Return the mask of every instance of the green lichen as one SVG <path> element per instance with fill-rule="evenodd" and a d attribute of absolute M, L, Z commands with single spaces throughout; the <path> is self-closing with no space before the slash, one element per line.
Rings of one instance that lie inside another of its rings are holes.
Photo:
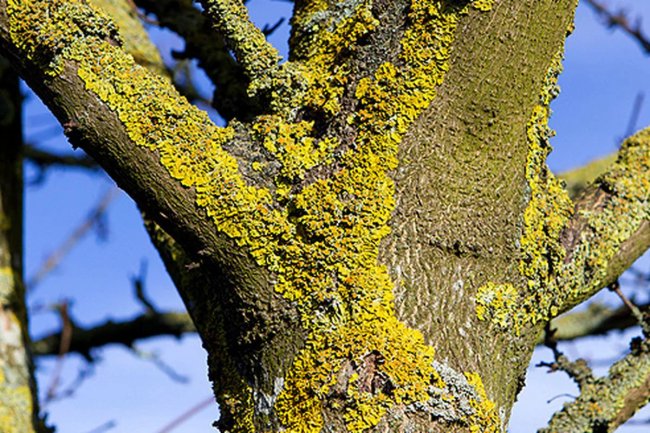
<path fill-rule="evenodd" d="M 319 34 L 309 62 L 285 63 L 268 76 L 263 88 L 272 90 L 271 114 L 257 118 L 252 127 L 253 136 L 283 164 L 274 191 L 248 185 L 239 173 L 237 161 L 221 147 L 236 135 L 232 128 L 216 128 L 205 114 L 187 103 L 165 81 L 138 66 L 121 48 L 107 41 L 117 38 L 113 24 L 82 0 L 23 1 L 9 0 L 8 7 L 13 41 L 50 76 L 58 75 L 67 61 L 75 61 L 79 78 L 117 114 L 133 143 L 156 152 L 172 177 L 196 191 L 196 201 L 215 222 L 217 229 L 247 249 L 258 264 L 277 274 L 276 290 L 299 307 L 303 327 L 310 332 L 303 350 L 297 356 L 274 407 L 287 432 L 319 432 L 323 427 L 321 401 L 326 398 L 344 361 L 360 364 L 367 353 L 382 354 L 381 372 L 392 382 L 391 394 L 360 391 L 354 379 L 350 380 L 343 414 L 349 431 L 359 432 L 373 427 L 393 405 L 427 400 L 437 374 L 433 367 L 433 349 L 425 344 L 420 332 L 409 328 L 394 316 L 393 284 L 385 267 L 377 263 L 379 243 L 388 232 L 388 221 L 395 205 L 393 184 L 386 173 L 397 166 L 397 147 L 412 122 L 432 102 L 447 70 L 455 29 L 470 7 L 451 5 L 443 1 L 413 0 L 409 17 L 410 26 L 404 34 L 398 65 L 385 63 L 371 76 L 359 81 L 355 94 L 361 106 L 346 120 L 359 132 L 349 151 L 335 157 L 333 150 L 340 144 L 335 137 L 316 137 L 313 122 L 296 119 L 296 107 L 314 108 L 331 117 L 340 111 L 340 98 L 347 83 L 347 64 L 354 52 L 355 42 L 378 25 L 371 12 L 372 1 L 360 1 L 346 19 L 330 22 Z M 247 416 L 235 416 L 234 432 L 252 431 L 252 401 L 248 387 L 240 382 L 218 396 L 223 409 Z M 273 67 L 260 39 L 238 40 L 244 65 L 254 75 Z M 223 30 L 237 36 L 250 30 L 239 2 L 210 2 L 233 27 Z M 315 166 L 328 164 L 336 158 L 338 168 L 329 178 L 317 179 L 294 191 L 295 181 Z M 477 406 L 477 416 L 471 420 L 477 431 L 491 431 L 493 408 Z M 474 5 L 484 10 L 491 2 L 480 1 Z"/>

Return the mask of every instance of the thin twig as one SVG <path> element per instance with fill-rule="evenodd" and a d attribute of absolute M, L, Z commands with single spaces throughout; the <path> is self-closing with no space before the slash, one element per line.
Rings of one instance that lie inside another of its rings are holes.
<path fill-rule="evenodd" d="M 554 357 L 554 362 L 550 363 L 543 361 L 537 364 L 537 367 L 545 367 L 549 368 L 549 373 L 557 371 L 563 371 L 581 388 L 594 380 L 594 375 L 584 359 L 578 359 L 572 362 L 561 352 L 557 349 L 557 341 L 554 336 L 556 330 L 551 328 L 550 322 L 546 324 L 545 333 L 545 345 L 552 350 Z"/>
<path fill-rule="evenodd" d="M 151 24 L 156 26 L 160 26 L 160 24 L 157 20 L 150 18 L 145 14 L 141 13 L 134 1 L 135 0 L 127 0 L 127 1 L 139 18 L 146 23 Z"/>
<path fill-rule="evenodd" d="M 91 376 L 94 371 L 92 365 L 87 363 L 85 368 L 79 370 L 76 378 L 64 389 L 60 391 L 49 400 L 49 402 L 59 400 L 70 397 L 78 390 L 86 379 Z"/>
<path fill-rule="evenodd" d="M 625 138 L 629 137 L 636 131 L 639 115 L 643 104 L 644 98 L 644 92 L 639 92 L 636 96 L 631 115 L 629 120 L 627 129 L 625 134 Z"/>
<path fill-rule="evenodd" d="M 153 304 L 147 297 L 145 293 L 145 284 L 147 269 L 147 261 L 142 259 L 141 265 L 140 272 L 138 276 L 132 276 L 132 281 L 134 288 L 136 297 L 144 307 L 147 314 L 157 314 L 157 311 Z"/>
<path fill-rule="evenodd" d="M 117 423 L 113 420 L 111 420 L 107 422 L 98 427 L 97 427 L 87 433 L 103 433 L 116 427 Z"/>
<path fill-rule="evenodd" d="M 210 397 L 204 400 L 185 412 L 161 429 L 156 433 L 168 433 L 170 432 L 181 424 L 186 421 L 199 412 L 214 402 L 214 397 L 210 395 Z"/>
<path fill-rule="evenodd" d="M 265 25 L 262 30 L 262 31 L 266 37 L 270 36 L 273 33 L 284 23 L 285 19 L 284 17 L 281 17 L 275 24 L 271 26 L 269 24 L 265 24 Z"/>
<path fill-rule="evenodd" d="M 59 266 L 65 257 L 80 240 L 94 227 L 101 221 L 106 211 L 109 206 L 117 196 L 117 188 L 111 188 L 102 198 L 99 203 L 88 215 L 85 219 L 64 242 L 61 246 L 50 254 L 31 278 L 27 282 L 26 287 L 28 292 L 33 291 L 36 286 L 49 274 Z"/>
<path fill-rule="evenodd" d="M 143 351 L 134 347 L 130 348 L 134 354 L 140 358 L 150 361 L 171 379 L 176 382 L 183 383 L 188 383 L 190 379 L 186 376 L 182 375 L 177 372 L 170 366 L 165 363 L 157 353 L 151 352 Z"/>
<path fill-rule="evenodd" d="M 57 362 L 51 383 L 49 387 L 42 405 L 43 407 L 54 399 L 60 380 L 66 353 L 68 353 L 72 336 L 73 325 L 69 315 L 68 309 L 69 305 L 68 301 L 63 301 L 58 307 L 62 323 L 61 341 L 58 356 Z"/>
<path fill-rule="evenodd" d="M 604 21 L 607 26 L 611 28 L 619 28 L 632 37 L 641 45 L 646 54 L 650 54 L 650 39 L 641 31 L 641 20 L 637 19 L 634 25 L 630 23 L 624 11 L 620 10 L 619 12 L 615 13 L 607 9 L 606 5 L 596 0 L 586 0 L 588 4 L 594 8 L 594 9 Z"/>
<path fill-rule="evenodd" d="M 617 294 L 623 302 L 629 309 L 633 314 L 641 325 L 643 321 L 643 314 L 636 305 L 633 304 L 624 294 L 621 290 L 620 285 L 617 280 L 609 286 L 609 290 Z"/>

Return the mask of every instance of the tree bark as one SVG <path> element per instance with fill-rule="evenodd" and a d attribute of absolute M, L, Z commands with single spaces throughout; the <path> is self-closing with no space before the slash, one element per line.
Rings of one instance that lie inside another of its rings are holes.
<path fill-rule="evenodd" d="M 44 427 L 39 417 L 38 395 L 31 356 L 23 278 L 23 206 L 22 149 L 23 145 L 22 130 L 22 97 L 19 86 L 19 78 L 7 60 L 0 56 L 0 136 L 3 137 L 0 144 L 0 430 L 9 432 L 18 431 L 25 432 L 44 431 Z"/>
<path fill-rule="evenodd" d="M 615 164 L 573 203 L 545 163 L 552 131 L 546 126 L 561 64 L 564 40 L 570 30 L 577 1 L 407 0 L 295 1 L 290 60 L 285 63 L 250 21 L 240 0 L 203 0 L 204 24 L 221 36 L 234 56 L 250 101 L 261 111 L 247 123 L 235 121 L 219 129 L 186 101 L 155 71 L 146 71 L 122 50 L 123 40 L 110 19 L 81 0 L 26 1 L 0 0 L 0 47 L 63 124 L 73 145 L 80 146 L 132 196 L 146 215 L 147 228 L 181 294 L 209 356 L 210 375 L 222 414 L 221 431 L 370 432 L 503 432 L 542 325 L 615 279 L 650 243 L 648 216 L 648 132 L 630 138 Z M 174 19 L 162 10 L 157 11 L 174 26 Z"/>

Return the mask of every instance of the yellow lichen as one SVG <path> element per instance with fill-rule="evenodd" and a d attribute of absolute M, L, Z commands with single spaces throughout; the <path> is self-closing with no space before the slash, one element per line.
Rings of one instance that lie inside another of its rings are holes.
<path fill-rule="evenodd" d="M 133 56 L 137 63 L 162 76 L 167 76 L 168 73 L 161 56 L 156 46 L 150 39 L 142 23 L 137 10 L 132 2 L 128 0 L 91 0 L 90 3 L 96 7 L 100 8 L 118 24 L 120 34 L 124 41 L 124 49 Z"/>
<path fill-rule="evenodd" d="M 465 373 L 468 383 L 473 387 L 480 398 L 474 398 L 470 400 L 470 404 L 475 412 L 470 423 L 470 431 L 473 433 L 496 433 L 501 432 L 501 420 L 497 413 L 495 403 L 488 399 L 484 387 L 481 377 L 475 373 Z"/>
<path fill-rule="evenodd" d="M 477 305 L 476 310 L 479 320 L 490 320 L 494 323 L 504 327 L 511 323 L 518 303 L 518 292 L 515 287 L 510 284 L 495 285 L 494 283 L 489 282 L 478 290 L 476 303 Z"/>
<path fill-rule="evenodd" d="M 544 162 L 551 149 L 549 140 L 553 133 L 547 124 L 550 113 L 549 104 L 558 95 L 557 78 L 561 70 L 563 46 L 554 59 L 547 75 L 543 90 L 526 128 L 529 148 L 526 166 L 526 176 L 530 190 L 530 201 L 524 212 L 524 229 L 521 241 L 522 257 L 518 268 L 527 281 L 526 293 L 517 304 L 480 301 L 493 291 L 494 283 L 489 283 L 480 289 L 477 298 L 477 313 L 482 320 L 488 318 L 505 328 L 514 324 L 513 328 L 517 333 L 525 325 L 546 321 L 558 315 L 565 306 L 575 305 L 588 297 L 601 286 L 612 257 L 619 251 L 620 245 L 632 236 L 650 215 L 647 204 L 650 188 L 650 129 L 638 133 L 623 144 L 616 163 L 595 182 L 610 193 L 607 202 L 599 209 L 592 211 L 581 211 L 581 215 L 586 221 L 586 227 L 580 234 L 580 240 L 568 260 L 560 235 L 573 213 L 573 205 L 560 181 L 554 177 Z"/>
<path fill-rule="evenodd" d="M 0 431 L 4 433 L 30 433 L 34 432 L 32 424 L 32 407 L 31 392 L 28 386 L 22 386 L 14 389 L 4 386 L 0 390 Z"/>
<path fill-rule="evenodd" d="M 523 216 L 524 228 L 521 240 L 521 258 L 519 266 L 520 273 L 526 278 L 528 296 L 518 299 L 511 290 L 507 302 L 486 303 L 481 301 L 481 297 L 490 292 L 494 284 L 490 282 L 486 286 L 479 288 L 477 300 L 477 313 L 481 321 L 489 317 L 492 322 L 505 328 L 514 325 L 514 330 L 518 333 L 524 324 L 548 320 L 557 315 L 559 302 L 556 279 L 558 271 L 563 268 L 566 252 L 560 242 L 560 233 L 565 226 L 573 211 L 573 205 L 561 183 L 550 171 L 546 165 L 546 158 L 552 149 L 549 142 L 554 132 L 548 126 L 548 119 L 551 112 L 549 105 L 559 92 L 557 85 L 557 78 L 562 70 L 563 45 L 554 58 L 547 74 L 538 104 L 534 108 L 527 127 L 528 152 L 525 171 L 528 182 L 530 200 Z"/>
<path fill-rule="evenodd" d="M 358 391 L 352 379 L 343 414 L 350 432 L 359 432 L 374 426 L 392 405 L 428 401 L 430 384 L 440 380 L 433 368 L 433 349 L 425 344 L 420 332 L 409 328 L 394 316 L 393 284 L 385 267 L 377 263 L 379 243 L 389 230 L 387 223 L 395 206 L 393 182 L 386 173 L 397 165 L 397 147 L 412 122 L 432 102 L 447 70 L 454 33 L 460 17 L 468 12 L 470 6 L 453 6 L 441 1 L 413 0 L 409 16 L 409 28 L 405 31 L 398 66 L 387 62 L 358 83 L 355 94 L 361 106 L 347 121 L 359 132 L 349 151 L 337 156 L 337 168 L 329 177 L 317 179 L 294 191 L 295 182 L 314 166 L 329 164 L 335 157 L 333 151 L 340 143 L 332 137 L 315 137 L 313 122 L 295 119 L 296 106 L 305 107 L 333 116 L 340 111 L 340 98 L 347 83 L 347 59 L 353 55 L 356 41 L 378 24 L 371 11 L 372 1 L 360 1 L 350 16 L 320 29 L 309 62 L 284 64 L 264 87 L 275 91 L 270 114 L 257 118 L 252 127 L 253 136 L 282 164 L 275 191 L 250 186 L 242 179 L 236 160 L 221 147 L 235 136 L 233 128 L 216 128 L 205 114 L 183 100 L 166 82 L 144 70 L 107 39 L 116 37 L 112 23 L 92 10 L 84 0 L 23 1 L 9 0 L 8 7 L 13 41 L 50 75 L 58 75 L 67 61 L 76 61 L 78 77 L 118 115 L 132 142 L 156 152 L 172 177 L 196 191 L 196 201 L 214 221 L 217 229 L 247 249 L 258 264 L 277 273 L 276 291 L 298 306 L 303 326 L 310 332 L 303 350 L 297 355 L 274 408 L 288 432 L 314 432 L 322 430 L 321 400 L 326 398 L 344 361 L 360 365 L 367 353 L 377 352 L 383 357 L 379 368 L 392 384 L 391 395 Z M 221 393 L 222 407 L 239 415 L 233 432 L 252 430 L 252 401 L 250 389 L 240 383 Z M 269 66 L 253 58 L 247 68 L 259 72 Z M 255 40 L 249 47 L 254 51 L 262 42 Z M 483 10 L 489 2 L 478 2 Z M 272 82 L 282 76 L 284 83 Z"/>

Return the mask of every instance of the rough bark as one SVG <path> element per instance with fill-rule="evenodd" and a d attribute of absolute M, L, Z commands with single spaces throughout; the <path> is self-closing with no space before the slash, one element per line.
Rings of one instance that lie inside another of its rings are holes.
<path fill-rule="evenodd" d="M 31 357 L 23 279 L 23 192 L 22 169 L 22 97 L 20 93 L 18 76 L 4 58 L 0 57 L 0 136 L 3 137 L 0 143 L 0 430 L 9 432 L 16 431 L 26 432 L 45 431 L 38 414 L 38 396 Z"/>
<path fill-rule="evenodd" d="M 282 64 L 277 52 L 249 20 L 241 0 L 202 0 L 204 25 L 221 35 L 236 61 L 249 96 L 265 102 L 255 117 L 220 129 L 178 95 L 168 81 L 136 64 L 122 49 L 123 41 L 111 20 L 81 0 L 24 1 L 0 0 L 0 47 L 63 124 L 73 145 L 80 146 L 132 196 L 146 215 L 147 228 L 181 294 L 209 356 L 210 375 L 223 414 L 218 426 L 224 431 L 361 432 L 504 431 L 540 328 L 549 320 L 594 293 L 620 274 L 650 243 L 648 215 L 649 132 L 640 132 L 624 145 L 617 162 L 573 203 L 545 163 L 551 135 L 547 122 L 576 1 L 404 0 L 295 1 L 290 61 Z M 189 31 L 162 9 L 156 12 L 180 33 Z"/>

